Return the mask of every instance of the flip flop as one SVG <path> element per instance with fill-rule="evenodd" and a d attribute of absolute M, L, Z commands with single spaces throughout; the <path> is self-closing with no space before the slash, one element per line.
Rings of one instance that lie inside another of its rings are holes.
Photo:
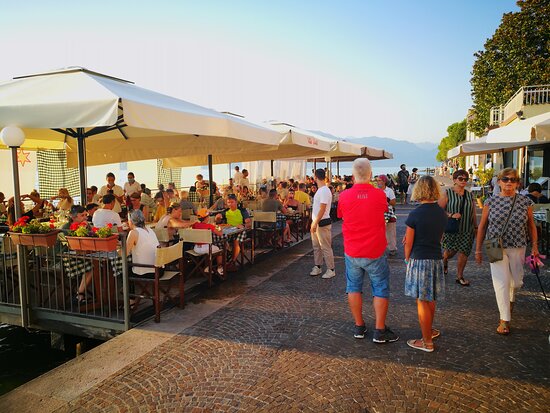
<path fill-rule="evenodd" d="M 438 338 L 441 334 L 440 330 L 433 328 L 432 331 L 432 339 Z"/>
<path fill-rule="evenodd" d="M 501 335 L 506 335 L 510 334 L 509 321 L 499 320 L 499 324 L 496 330 L 497 333 Z"/>
<path fill-rule="evenodd" d="M 458 278 L 457 278 L 455 282 L 458 284 L 459 284 L 464 287 L 470 286 L 470 285 L 469 281 L 466 280 L 462 277 Z"/>

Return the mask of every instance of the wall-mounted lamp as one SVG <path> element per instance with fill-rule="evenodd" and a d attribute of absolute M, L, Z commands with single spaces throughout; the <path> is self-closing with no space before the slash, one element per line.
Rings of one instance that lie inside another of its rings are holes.
<path fill-rule="evenodd" d="M 521 120 L 526 119 L 523 116 L 523 111 L 519 110 L 521 111 L 517 111 L 516 114 L 517 118 Z"/>

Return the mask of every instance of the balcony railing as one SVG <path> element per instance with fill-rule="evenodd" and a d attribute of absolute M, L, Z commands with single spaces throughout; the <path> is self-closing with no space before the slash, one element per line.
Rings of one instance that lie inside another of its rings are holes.
<path fill-rule="evenodd" d="M 490 124 L 491 126 L 495 125 L 499 125 L 504 119 L 504 110 L 503 106 L 498 106 L 491 108 L 490 115 Z"/>
<path fill-rule="evenodd" d="M 523 86 L 508 100 L 504 106 L 498 106 L 491 108 L 490 115 L 490 125 L 497 125 L 510 118 L 516 115 L 516 113 L 522 111 L 523 106 L 535 105 L 550 104 L 550 85 Z"/>

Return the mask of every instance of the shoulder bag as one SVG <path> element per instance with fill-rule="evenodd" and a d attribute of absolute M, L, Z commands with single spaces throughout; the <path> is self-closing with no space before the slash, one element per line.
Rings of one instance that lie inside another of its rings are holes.
<path fill-rule="evenodd" d="M 491 238 L 483 240 L 483 248 L 487 256 L 490 263 L 501 261 L 503 259 L 503 255 L 502 236 L 504 235 L 517 198 L 517 195 L 515 195 L 511 208 L 505 223 L 499 237 Z"/>
<path fill-rule="evenodd" d="M 460 218 L 454 218 L 450 217 L 447 221 L 447 224 L 445 229 L 445 233 L 457 233 L 459 232 L 459 228 Z M 462 197 L 461 201 L 461 205 L 459 213 L 463 216 L 465 199 L 467 193 L 465 191 Z"/>

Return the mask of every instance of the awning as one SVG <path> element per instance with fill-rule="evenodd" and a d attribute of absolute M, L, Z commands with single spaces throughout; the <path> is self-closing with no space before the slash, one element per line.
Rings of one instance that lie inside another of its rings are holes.
<path fill-rule="evenodd" d="M 491 130 L 487 135 L 487 143 L 511 143 L 522 144 L 519 146 L 523 146 L 534 143 L 550 141 L 550 112 L 547 112 L 540 115 L 534 116 L 526 119 L 518 120 L 508 125 Z"/>
<path fill-rule="evenodd" d="M 511 151 L 524 146 L 526 144 L 510 143 L 487 143 L 487 136 L 475 140 L 464 143 L 448 151 L 447 158 L 450 159 L 461 156 L 470 156 L 477 155 Z"/>

